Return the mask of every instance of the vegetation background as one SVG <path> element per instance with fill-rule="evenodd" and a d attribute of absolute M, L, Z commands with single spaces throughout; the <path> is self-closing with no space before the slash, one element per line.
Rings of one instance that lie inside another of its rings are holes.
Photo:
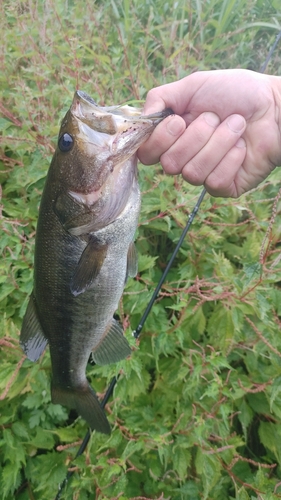
<path fill-rule="evenodd" d="M 50 360 L 48 350 L 35 365 L 26 359 L 19 346 L 19 333 L 23 316 L 32 287 L 34 238 L 39 204 L 45 176 L 55 145 L 60 121 L 71 102 L 75 88 L 81 88 L 102 104 L 108 105 L 143 99 L 150 88 L 182 77 L 195 70 L 240 67 L 258 71 L 281 26 L 280 0 L 103 0 L 76 2 L 72 0 L 4 0 L 0 2 L 1 72 L 1 164 L 0 179 L 2 184 L 0 327 L 0 438 L 1 498 L 11 500 L 50 500 L 54 497 L 70 465 L 76 473 L 63 494 L 62 499 L 128 500 L 270 499 L 281 498 L 281 260 L 280 256 L 281 230 L 280 174 L 278 169 L 258 188 L 237 200 L 217 199 L 207 196 L 153 309 L 133 355 L 122 363 L 102 368 L 88 364 L 88 376 L 101 396 L 114 374 L 122 373 L 112 399 L 105 408 L 113 429 L 110 437 L 94 433 L 85 454 L 74 461 L 77 449 L 87 430 L 85 422 L 63 408 L 50 402 Z M 137 279 L 129 281 L 118 311 L 128 339 L 133 343 L 131 335 L 178 239 L 200 191 L 175 178 L 163 175 L 160 167 L 139 167 L 143 201 L 137 240 L 139 271 Z M 280 45 L 267 68 L 268 73 L 281 74 Z"/>

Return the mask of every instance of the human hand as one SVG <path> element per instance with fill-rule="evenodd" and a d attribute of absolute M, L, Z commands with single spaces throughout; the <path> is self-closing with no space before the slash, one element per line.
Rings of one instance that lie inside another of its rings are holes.
<path fill-rule="evenodd" d="M 153 89 L 148 93 L 144 109 L 144 114 L 150 114 L 168 107 L 173 109 L 176 114 L 168 117 L 158 125 L 151 136 L 138 150 L 138 157 L 143 164 L 153 164 L 160 161 L 165 172 L 172 175 L 180 174 L 192 185 L 204 185 L 208 192 L 214 196 L 237 197 L 259 184 L 277 165 L 281 165 L 281 78 L 239 69 L 233 70 L 205 71 L 192 74 L 176 82 Z"/>

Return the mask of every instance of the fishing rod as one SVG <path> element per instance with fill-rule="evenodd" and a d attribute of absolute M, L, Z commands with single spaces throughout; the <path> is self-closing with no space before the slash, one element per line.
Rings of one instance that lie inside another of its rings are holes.
<path fill-rule="evenodd" d="M 181 246 L 189 230 L 198 211 L 206 193 L 206 189 L 204 187 L 192 211 L 188 216 L 188 220 L 180 238 L 168 263 L 157 285 L 147 306 L 137 327 L 132 334 L 136 339 L 138 339 L 147 318 L 150 312 L 162 286 L 169 272 Z M 113 377 L 103 398 L 100 404 L 103 410 L 111 396 L 119 378 L 120 372 L 118 375 Z M 281 38 L 281 30 L 280 30 L 263 64 L 260 69 L 259 73 L 264 73 L 269 62 Z M 74 460 L 84 453 L 91 436 L 91 431 L 88 430 L 75 456 Z M 59 487 L 58 492 L 54 500 L 59 500 L 69 480 L 74 473 L 74 470 L 69 470 L 64 480 Z"/>
<path fill-rule="evenodd" d="M 132 334 L 137 339 L 138 339 L 147 318 L 151 310 L 161 288 L 182 244 L 183 241 L 191 226 L 206 193 L 206 189 L 204 187 L 191 213 L 189 214 L 187 223 L 176 246 L 160 279 L 146 308 L 139 323 L 139 324 Z M 113 377 L 111 381 L 104 397 L 100 404 L 103 410 L 111 396 L 119 378 L 120 374 Z M 91 431 L 88 430 L 82 443 L 75 457 L 75 459 L 84 453 L 91 436 Z M 64 480 L 60 486 L 55 500 L 59 500 L 63 490 L 74 472 L 73 470 L 69 470 Z"/>

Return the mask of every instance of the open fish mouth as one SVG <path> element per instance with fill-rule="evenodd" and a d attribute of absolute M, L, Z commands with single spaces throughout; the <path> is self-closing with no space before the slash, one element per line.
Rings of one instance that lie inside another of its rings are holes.
<path fill-rule="evenodd" d="M 115 199 L 120 197 L 120 192 L 123 192 L 122 200 L 117 203 L 121 211 L 126 203 L 128 192 L 124 193 L 123 185 L 127 184 L 131 186 L 132 178 L 135 174 L 134 169 L 129 168 L 130 173 L 124 174 L 127 169 L 125 161 L 129 161 L 136 165 L 137 161 L 135 154 L 138 148 L 149 136 L 155 127 L 167 116 L 173 113 L 169 108 L 146 116 L 142 116 L 142 109 L 126 105 L 104 106 L 99 106 L 92 97 L 82 90 L 76 90 L 70 110 L 71 121 L 75 124 L 75 139 L 81 149 L 89 159 L 93 156 L 93 151 L 98 152 L 101 159 L 100 173 L 93 186 L 88 186 L 87 190 L 79 190 L 71 189 L 69 193 L 71 197 L 87 206 L 92 206 L 97 203 L 106 192 L 110 190 L 110 194 L 106 206 L 115 205 Z M 103 214 L 108 213 L 103 206 Z"/>
<path fill-rule="evenodd" d="M 73 135 L 80 150 L 88 159 L 97 158 L 100 163 L 99 167 L 95 164 L 96 172 L 100 171 L 95 177 L 99 179 L 96 183 L 96 190 L 101 187 L 108 175 L 109 164 L 112 170 L 135 154 L 140 145 L 147 139 L 154 129 L 164 118 L 173 113 L 171 109 L 166 109 L 156 113 L 146 116 L 142 115 L 142 110 L 128 105 L 120 106 L 100 106 L 86 93 L 78 89 L 74 95 L 73 101 L 70 110 L 62 124 L 62 128 L 68 133 Z M 88 191 L 93 189 L 93 185 L 90 185 Z"/>
<path fill-rule="evenodd" d="M 142 124 L 146 125 L 150 123 L 155 126 L 159 123 L 166 117 L 174 113 L 172 110 L 168 109 L 148 115 L 144 116 L 141 109 L 127 105 L 102 107 L 98 105 L 85 91 L 76 90 L 71 108 L 72 114 L 77 118 L 92 128 L 99 132 L 111 135 L 122 132 L 125 132 L 134 125 L 138 128 L 141 128 Z"/>

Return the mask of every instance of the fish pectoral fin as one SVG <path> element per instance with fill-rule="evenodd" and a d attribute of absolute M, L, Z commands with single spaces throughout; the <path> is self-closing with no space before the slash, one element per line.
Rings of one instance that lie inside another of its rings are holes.
<path fill-rule="evenodd" d="M 61 193 L 57 198 L 55 202 L 53 207 L 54 211 L 65 230 L 76 236 L 79 236 L 86 233 L 91 231 L 91 228 L 93 224 L 93 215 L 91 211 L 84 205 L 73 199 L 70 195 L 66 193 Z"/>
<path fill-rule="evenodd" d="M 112 363 L 117 362 L 125 358 L 131 354 L 131 349 L 127 340 L 123 334 L 123 330 L 120 324 L 114 319 L 113 319 L 111 324 L 109 328 L 106 332 L 101 340 L 98 345 L 92 352 L 92 357 L 96 364 L 100 365 L 104 365 Z"/>
<path fill-rule="evenodd" d="M 43 352 L 47 345 L 48 341 L 45 337 L 39 320 L 36 308 L 35 299 L 32 292 L 28 305 L 23 321 L 21 330 L 20 339 L 20 344 L 27 357 L 32 361 L 37 361 Z"/>
<path fill-rule="evenodd" d="M 128 277 L 134 277 L 137 275 L 138 267 L 138 261 L 136 248 L 134 242 L 131 242 L 128 250 L 127 259 L 127 265 L 126 282 Z"/>
<path fill-rule="evenodd" d="M 74 296 L 76 296 L 86 291 L 92 284 L 94 280 L 98 275 L 100 271 L 107 253 L 107 244 L 102 245 L 96 242 L 95 237 L 90 237 L 90 241 L 85 248 L 81 256 L 72 278 L 70 286 L 71 291 Z"/>
<path fill-rule="evenodd" d="M 53 383 L 51 388 L 52 402 L 55 404 L 60 404 L 76 410 L 78 414 L 84 418 L 91 428 L 93 430 L 106 434 L 110 434 L 111 431 L 109 423 L 93 389 L 87 384 L 81 388 L 65 388 L 57 387 Z"/>
<path fill-rule="evenodd" d="M 80 214 L 73 218 L 68 220 L 64 225 L 64 227 L 71 235 L 76 236 L 80 236 L 84 234 L 89 233 L 95 230 L 95 227 L 93 219 L 93 215 L 91 212 L 85 211 L 84 213 Z"/>

